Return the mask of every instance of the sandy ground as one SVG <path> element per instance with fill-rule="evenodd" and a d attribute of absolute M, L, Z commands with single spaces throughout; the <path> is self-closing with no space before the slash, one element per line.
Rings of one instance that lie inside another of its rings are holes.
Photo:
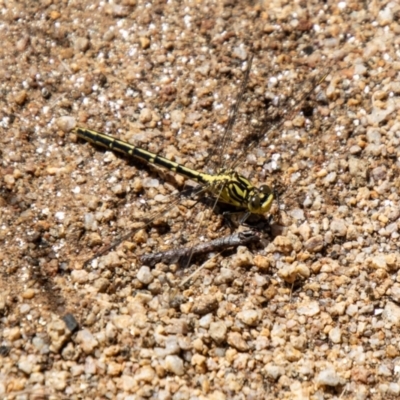
<path fill-rule="evenodd" d="M 16 2 L 0 0 L 0 85 L 1 89 L 0 136 L 0 399 L 364 399 L 397 398 L 400 394 L 400 280 L 399 225 L 400 79 L 400 5 L 395 2 L 240 1 L 122 1 L 118 3 L 52 0 Z M 274 204 L 272 234 L 265 234 L 261 244 L 234 249 L 231 253 L 216 255 L 184 287 L 180 284 L 206 260 L 194 258 L 189 268 L 161 262 L 154 269 L 141 264 L 139 255 L 223 237 L 231 232 L 218 209 L 211 214 L 207 205 L 188 200 L 147 226 L 142 221 L 162 211 L 183 187 L 183 179 L 82 142 L 69 132 L 76 124 L 103 131 L 202 171 L 214 167 L 220 153 L 233 160 L 243 148 L 244 138 L 258 129 L 263 121 L 280 126 L 240 159 L 238 170 L 257 186 L 267 183 L 279 189 L 280 219 Z M 254 58 L 248 84 L 228 148 L 217 147 L 252 53 Z M 84 267 L 84 263 L 101 248 L 135 228 L 145 227 L 115 249 Z M 305 94 L 324 75 L 326 79 L 301 103 Z M 202 218 L 206 226 L 196 230 Z"/>

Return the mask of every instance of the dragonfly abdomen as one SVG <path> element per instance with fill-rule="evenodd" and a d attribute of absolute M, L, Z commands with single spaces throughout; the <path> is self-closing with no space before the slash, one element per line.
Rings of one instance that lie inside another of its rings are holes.
<path fill-rule="evenodd" d="M 75 134 L 80 138 L 92 143 L 129 156 L 132 156 L 147 162 L 177 173 L 187 178 L 202 184 L 206 184 L 209 183 L 208 174 L 200 173 L 161 156 L 108 135 L 85 128 L 78 127 L 74 129 Z"/>

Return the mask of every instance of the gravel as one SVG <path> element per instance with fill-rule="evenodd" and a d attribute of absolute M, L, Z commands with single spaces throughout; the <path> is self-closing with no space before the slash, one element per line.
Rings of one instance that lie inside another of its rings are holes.
<path fill-rule="evenodd" d="M 126 0 L 119 2 L 29 2 L 29 7 L 13 2 L 2 2 L 0 87 L 3 95 L 0 119 L 0 399 L 34 398 L 183 399 L 332 399 L 378 399 L 399 397 L 400 340 L 399 231 L 400 205 L 398 173 L 400 151 L 399 8 L 397 2 L 369 2 L 367 9 L 354 2 L 177 2 L 149 2 Z M 286 120 L 240 158 L 237 170 L 257 186 L 268 184 L 279 193 L 279 201 L 273 202 L 271 227 L 263 220 L 254 222 L 263 232 L 261 243 L 191 260 L 184 265 L 158 263 L 152 270 L 138 261 L 145 254 L 223 237 L 237 228 L 223 220 L 223 205 L 212 212 L 207 204 L 189 198 L 168 213 L 161 214 L 175 199 L 173 193 L 192 186 L 178 176 L 82 142 L 69 131 L 78 125 L 108 133 L 200 171 L 217 170 L 216 159 L 234 160 L 250 134 L 258 131 L 267 114 L 270 127 L 283 114 Z M 210 152 L 227 125 L 230 107 L 235 103 L 251 53 L 255 56 L 229 147 Z M 328 74 L 297 111 L 290 111 L 290 104 L 298 105 L 314 81 Z M 88 258 L 126 235 L 120 245 L 89 263 Z"/>

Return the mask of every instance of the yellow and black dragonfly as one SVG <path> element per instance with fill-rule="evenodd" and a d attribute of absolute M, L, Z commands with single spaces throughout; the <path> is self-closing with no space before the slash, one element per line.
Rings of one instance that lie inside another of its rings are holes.
<path fill-rule="evenodd" d="M 243 213 L 240 223 L 244 222 L 251 214 L 265 214 L 269 212 L 276 196 L 275 192 L 269 185 L 253 186 L 247 178 L 236 171 L 241 158 L 255 147 L 261 139 L 268 138 L 271 132 L 279 130 L 285 121 L 300 109 L 302 103 L 327 76 L 317 80 L 307 92 L 302 94 L 301 98 L 287 110 L 286 118 L 270 126 L 264 125 L 251 139 L 229 165 L 225 165 L 223 155 L 231 140 L 233 127 L 249 78 L 253 58 L 251 55 L 237 100 L 231 110 L 228 122 L 221 140 L 212 154 L 219 154 L 219 167 L 214 175 L 192 169 L 154 153 L 109 135 L 83 127 L 75 127 L 73 131 L 78 137 L 86 141 L 123 154 L 129 157 L 133 157 L 183 176 L 198 183 L 201 187 L 195 191 L 197 195 L 206 192 L 215 199 L 214 206 L 218 203 L 224 203 L 234 207 Z M 87 263 L 114 248 L 136 232 L 131 231 L 112 244 L 96 254 Z M 171 208 L 179 203 L 179 198 L 161 212 L 145 221 L 148 223 L 167 213 Z M 230 243 L 235 241 L 227 239 L 221 241 L 221 243 Z M 244 242 L 252 235 L 248 235 Z"/>

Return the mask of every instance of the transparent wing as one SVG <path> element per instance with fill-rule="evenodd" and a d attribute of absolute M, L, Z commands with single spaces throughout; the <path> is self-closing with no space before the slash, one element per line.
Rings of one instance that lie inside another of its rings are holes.
<path fill-rule="evenodd" d="M 271 125 L 265 122 L 258 131 L 253 134 L 247 139 L 248 141 L 247 145 L 242 146 L 242 150 L 238 150 L 238 153 L 234 160 L 229 164 L 228 169 L 235 169 L 239 164 L 244 157 L 251 152 L 260 141 L 266 138 L 269 140 L 273 138 L 273 133 L 277 132 L 282 127 L 285 122 L 289 120 L 298 112 L 299 112 L 304 102 L 314 91 L 326 78 L 329 73 L 328 71 L 321 77 L 315 79 L 310 89 L 302 94 L 302 95 L 292 106 L 287 109 L 287 112 L 278 122 Z"/>
<path fill-rule="evenodd" d="M 251 53 L 248 63 L 246 71 L 244 76 L 235 102 L 232 106 L 229 113 L 229 118 L 224 130 L 224 132 L 219 142 L 213 149 L 210 153 L 206 160 L 206 165 L 213 159 L 216 154 L 218 154 L 217 169 L 221 169 L 224 163 L 223 155 L 226 154 L 225 150 L 231 141 L 233 130 L 238 112 L 244 96 L 248 82 L 254 55 Z"/>
<path fill-rule="evenodd" d="M 205 189 L 202 187 L 197 189 L 190 188 L 179 193 L 169 196 L 169 201 L 167 205 L 160 211 L 151 215 L 151 216 L 144 221 L 144 226 L 131 230 L 119 238 L 111 244 L 101 249 L 89 259 L 84 262 L 84 268 L 88 265 L 94 260 L 116 248 L 118 246 L 123 242 L 131 237 L 136 233 L 149 225 L 154 221 L 164 216 L 180 203 L 182 200 L 182 196 L 187 197 L 190 195 L 192 196 L 196 196 L 203 192 Z"/>

